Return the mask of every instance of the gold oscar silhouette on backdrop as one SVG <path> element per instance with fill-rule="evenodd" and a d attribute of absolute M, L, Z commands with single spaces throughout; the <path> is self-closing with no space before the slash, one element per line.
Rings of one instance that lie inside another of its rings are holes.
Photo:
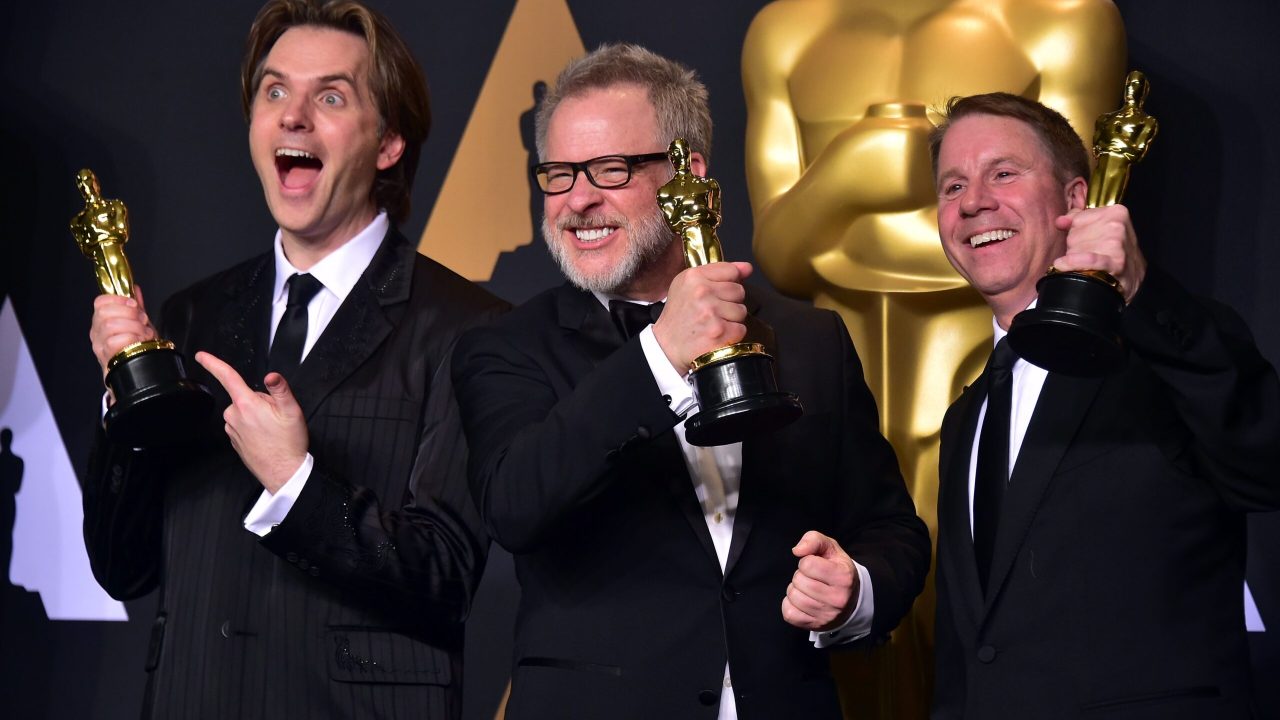
<path fill-rule="evenodd" d="M 839 312 L 848 325 L 881 411 L 882 429 L 896 449 L 917 508 L 936 538 L 938 431 L 947 405 L 982 368 L 992 332 L 990 311 L 953 270 L 941 251 L 936 224 L 936 198 L 927 145 L 931 110 L 953 96 L 1004 90 L 1037 99 L 1062 112 L 1079 132 L 1089 133 L 1098 114 L 1109 109 L 1125 63 L 1125 39 L 1118 11 L 1109 0 L 1080 0 L 1068 3 L 1039 0 L 779 0 L 765 7 L 752 22 L 743 50 L 743 74 L 747 105 L 747 177 L 755 223 L 754 254 L 762 270 L 778 289 Z M 931 694 L 934 598 L 931 582 L 886 647 L 869 654 L 833 654 L 847 718 L 925 718 Z"/>

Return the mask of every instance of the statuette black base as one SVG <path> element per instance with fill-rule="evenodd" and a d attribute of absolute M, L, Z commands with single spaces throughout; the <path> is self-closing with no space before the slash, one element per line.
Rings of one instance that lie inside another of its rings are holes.
<path fill-rule="evenodd" d="M 741 355 L 699 368 L 693 375 L 695 396 L 701 409 L 699 413 L 687 419 L 685 425 L 686 440 L 692 445 L 705 447 L 731 444 L 780 429 L 803 415 L 803 407 L 796 395 L 778 390 L 772 357 L 762 353 Z"/>
<path fill-rule="evenodd" d="M 1097 377 L 1117 371 L 1127 357 L 1127 349 L 1122 338 L 1121 324 L 1125 298 L 1115 288 L 1099 279 L 1075 271 L 1048 274 L 1037 282 L 1038 299 L 1037 305 L 1016 315 L 1010 327 L 1008 337 L 1010 345 L 1017 354 L 1033 364 L 1053 372 L 1082 377 Z"/>
<path fill-rule="evenodd" d="M 181 354 L 172 349 L 155 348 L 118 361 L 108 373 L 106 381 L 115 399 L 105 415 L 104 424 L 108 439 L 114 443 L 137 448 L 145 448 L 171 444 L 194 436 L 208 417 L 213 405 L 212 398 L 207 389 L 186 377 Z"/>

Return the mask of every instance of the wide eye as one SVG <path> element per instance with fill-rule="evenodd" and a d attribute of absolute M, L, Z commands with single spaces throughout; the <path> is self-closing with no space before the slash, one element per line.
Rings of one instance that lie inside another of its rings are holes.
<path fill-rule="evenodd" d="M 265 94 L 266 98 L 270 100 L 276 100 L 285 97 L 285 91 L 280 85 L 272 85 L 266 89 Z"/>
<path fill-rule="evenodd" d="M 330 107 L 339 107 L 344 105 L 344 98 L 339 94 L 335 92 L 330 92 L 322 95 L 321 98 L 321 103 Z"/>

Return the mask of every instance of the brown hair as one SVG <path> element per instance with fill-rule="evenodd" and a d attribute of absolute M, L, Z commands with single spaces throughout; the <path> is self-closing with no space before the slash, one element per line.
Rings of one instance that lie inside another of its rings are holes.
<path fill-rule="evenodd" d="M 547 127 L 554 111 L 564 99 L 618 84 L 631 83 L 645 88 L 656 115 L 661 149 L 665 151 L 669 143 L 676 137 L 684 137 L 692 150 L 700 153 L 709 162 L 711 149 L 712 129 L 707 90 L 694 71 L 681 64 L 634 44 L 604 44 L 583 57 L 573 60 L 559 73 L 554 86 L 547 92 L 539 106 L 535 121 L 537 150 L 540 160 L 549 160 L 545 155 Z"/>
<path fill-rule="evenodd" d="M 933 175 L 937 178 L 939 153 L 944 136 L 952 124 L 963 117 L 974 115 L 987 115 L 1010 118 L 1024 122 L 1035 132 L 1052 158 L 1055 171 L 1060 181 L 1066 183 L 1078 176 L 1089 180 L 1089 157 L 1080 137 L 1060 113 L 1038 102 L 1005 92 L 995 92 L 965 97 L 954 97 L 949 100 L 943 114 L 943 119 L 931 133 L 929 138 Z"/>
<path fill-rule="evenodd" d="M 421 151 L 430 127 L 430 106 L 425 76 L 402 39 L 383 15 L 355 0 L 270 0 L 259 12 L 250 30 L 241 69 L 241 100 L 246 119 L 251 117 L 252 105 L 262 79 L 265 58 L 278 39 L 290 28 L 302 26 L 336 29 L 364 38 L 372 58 L 368 83 L 380 115 L 379 135 L 389 130 L 404 139 L 404 152 L 393 167 L 378 172 L 370 193 L 377 207 L 385 209 L 393 222 L 404 222 L 409 212 L 411 189 Z"/>

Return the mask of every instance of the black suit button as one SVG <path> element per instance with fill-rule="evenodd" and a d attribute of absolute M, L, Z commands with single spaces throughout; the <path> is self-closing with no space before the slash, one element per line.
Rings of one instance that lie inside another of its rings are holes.
<path fill-rule="evenodd" d="M 725 584 L 722 589 L 722 598 L 725 602 L 730 603 L 734 602 L 741 594 L 729 584 Z"/>
<path fill-rule="evenodd" d="M 310 566 L 309 562 L 305 558 L 299 560 L 297 564 L 298 567 L 303 570 L 307 570 Z"/>
<path fill-rule="evenodd" d="M 669 405 L 671 404 L 672 400 L 671 396 L 668 394 L 664 394 L 662 397 L 663 402 Z"/>
<path fill-rule="evenodd" d="M 998 652 L 995 647 L 991 645 L 984 645 L 977 651 L 977 658 L 981 663 L 988 664 L 994 661 Z"/>
<path fill-rule="evenodd" d="M 636 431 L 636 436 L 641 439 L 647 440 L 651 437 L 651 433 L 650 429 L 646 426 L 639 426 Z"/>
<path fill-rule="evenodd" d="M 319 568 L 313 565 L 308 571 L 309 575 L 313 577 L 318 577 L 319 573 Z"/>
<path fill-rule="evenodd" d="M 705 706 L 712 706 L 718 704 L 720 697 L 720 693 L 709 690 L 704 690 L 699 692 L 698 699 L 701 704 Z"/>
<path fill-rule="evenodd" d="M 288 552 L 285 557 L 286 561 L 292 564 L 297 563 L 299 559 L 298 555 L 294 552 Z"/>
<path fill-rule="evenodd" d="M 220 632 L 223 638 L 230 638 L 232 633 L 230 620 L 224 620 L 220 627 Z"/>

